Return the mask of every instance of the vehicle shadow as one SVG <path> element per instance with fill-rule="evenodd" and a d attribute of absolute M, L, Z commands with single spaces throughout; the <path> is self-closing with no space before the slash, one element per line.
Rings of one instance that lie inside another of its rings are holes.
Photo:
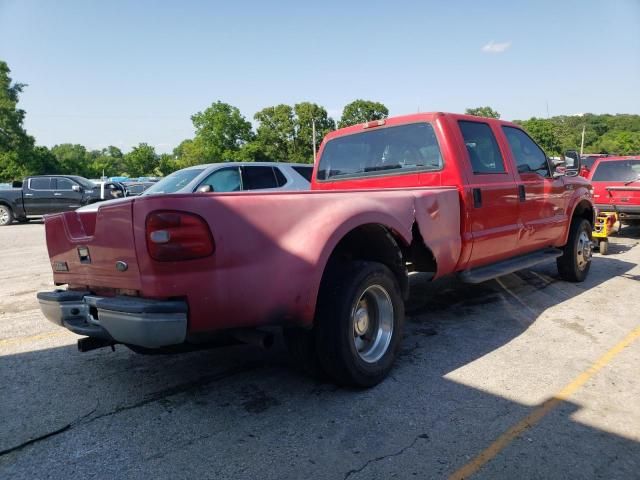
<path fill-rule="evenodd" d="M 134 477 L 299 478 L 444 478 L 490 444 L 499 435 L 547 399 L 531 404 L 460 383 L 455 372 L 483 360 L 524 333 L 545 311 L 629 271 L 635 264 L 608 257 L 595 257 L 589 278 L 582 284 L 562 283 L 552 263 L 471 287 L 452 277 L 429 283 L 422 275 L 413 275 L 405 337 L 398 362 L 390 377 L 378 387 L 363 391 L 341 388 L 300 375 L 291 365 L 280 340 L 270 352 L 243 346 L 180 355 L 141 356 L 119 346 L 114 353 L 106 349 L 80 354 L 73 344 L 3 356 L 0 365 L 0 416 L 3 420 L 0 450 L 0 477 L 89 476 L 101 468 L 105 475 Z M 486 478 L 523 476 L 527 478 L 632 478 L 640 466 L 640 442 L 577 422 L 571 416 L 582 408 L 578 403 L 562 402 L 539 425 L 509 447 L 513 462 L 500 458 L 482 470 Z M 503 368 L 478 375 L 518 375 L 518 367 L 506 372 Z M 566 321 L 567 336 L 576 328 Z"/>

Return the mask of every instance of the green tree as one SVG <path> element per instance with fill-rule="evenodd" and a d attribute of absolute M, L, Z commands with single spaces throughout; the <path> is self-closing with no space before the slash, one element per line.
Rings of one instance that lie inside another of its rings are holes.
<path fill-rule="evenodd" d="M 595 146 L 597 151 L 603 151 L 609 153 L 621 155 L 635 155 L 640 154 L 640 132 L 634 131 L 616 131 L 607 133 L 600 138 Z"/>
<path fill-rule="evenodd" d="M 34 138 L 29 136 L 23 126 L 25 111 L 18 107 L 19 95 L 26 85 L 21 83 L 13 83 L 10 74 L 10 70 L 6 62 L 0 60 L 0 180 L 13 180 L 35 173 L 45 173 L 40 168 L 53 168 L 52 162 L 53 158 L 45 154 L 42 149 L 36 150 Z"/>
<path fill-rule="evenodd" d="M 95 150 L 87 152 L 87 160 L 89 164 L 90 174 L 90 178 L 99 178 L 104 175 L 108 177 L 113 176 L 119 176 L 127 170 L 127 167 L 124 160 L 124 155 L 120 149 L 114 146 L 110 146 L 99 150 Z"/>
<path fill-rule="evenodd" d="M 281 104 L 271 107 L 267 107 L 261 110 L 254 115 L 254 119 L 259 122 L 253 147 L 256 148 L 260 155 L 272 161 L 289 161 L 295 150 L 294 141 L 296 133 L 296 124 L 292 107 L 288 105 Z"/>
<path fill-rule="evenodd" d="M 529 120 L 519 122 L 522 126 L 529 134 L 545 151 L 549 155 L 557 155 L 561 153 L 562 149 L 561 141 L 558 127 L 550 119 L 538 119 L 534 117 Z"/>
<path fill-rule="evenodd" d="M 179 163 L 174 155 L 164 153 L 159 156 L 158 160 L 158 164 L 153 173 L 157 176 L 165 176 L 181 168 Z"/>
<path fill-rule="evenodd" d="M 497 111 L 488 106 L 483 106 L 485 107 L 467 108 L 465 111 L 466 114 L 471 115 L 499 119 L 501 115 Z"/>
<path fill-rule="evenodd" d="M 189 166 L 220 161 L 220 160 L 213 157 L 206 144 L 205 139 L 198 137 L 191 139 L 187 139 L 183 141 L 174 149 L 173 153 L 180 168 L 184 168 Z"/>
<path fill-rule="evenodd" d="M 180 150 L 190 155 L 186 160 L 191 164 L 195 161 L 199 163 L 216 162 L 231 160 L 235 161 L 239 159 L 242 146 L 253 139 L 253 133 L 251 123 L 242 116 L 238 108 L 222 102 L 218 101 L 203 111 L 197 113 L 191 117 L 196 133 L 193 141 L 182 146 Z M 198 159 L 194 158 L 197 154 Z"/>
<path fill-rule="evenodd" d="M 313 123 L 315 123 L 316 139 L 316 149 L 325 135 L 335 129 L 335 122 L 332 118 L 328 116 L 326 109 L 314 103 L 306 102 L 302 102 L 294 106 L 296 132 L 295 137 L 295 147 L 294 155 L 291 157 L 291 161 L 309 163 L 313 163 L 314 159 L 313 144 Z"/>
<path fill-rule="evenodd" d="M 124 159 L 127 170 L 127 174 L 132 177 L 153 175 L 159 164 L 158 156 L 155 151 L 154 147 L 144 143 L 140 143 L 124 156 Z"/>
<path fill-rule="evenodd" d="M 341 118 L 338 124 L 339 128 L 345 127 L 374 120 L 384 119 L 388 117 L 389 112 L 386 106 L 382 103 L 359 99 L 346 105 L 343 110 Z"/>
<path fill-rule="evenodd" d="M 53 146 L 51 152 L 55 157 L 58 163 L 60 173 L 80 175 L 84 176 L 88 175 L 90 169 L 90 165 L 88 161 L 88 153 L 85 147 L 79 144 L 71 144 L 67 143 Z"/>

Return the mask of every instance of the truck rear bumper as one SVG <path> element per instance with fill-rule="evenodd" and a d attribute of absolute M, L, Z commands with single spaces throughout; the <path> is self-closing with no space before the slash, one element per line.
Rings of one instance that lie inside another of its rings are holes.
<path fill-rule="evenodd" d="M 640 219 L 640 205 L 626 205 L 600 204 L 596 204 L 596 209 L 597 207 L 600 211 L 609 212 L 616 212 L 621 220 L 628 219 Z"/>
<path fill-rule="evenodd" d="M 39 292 L 37 296 L 42 312 L 49 321 L 64 327 L 77 334 L 108 340 L 120 343 L 150 348 L 155 348 L 184 343 L 187 331 L 187 303 L 183 301 L 163 301 L 121 296 L 113 297 L 100 297 L 92 295 L 88 292 L 57 290 L 52 292 Z"/>

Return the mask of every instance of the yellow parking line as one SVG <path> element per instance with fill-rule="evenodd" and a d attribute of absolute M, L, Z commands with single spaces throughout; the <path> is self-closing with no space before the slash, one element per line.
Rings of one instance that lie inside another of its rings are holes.
<path fill-rule="evenodd" d="M 15 337 L 4 339 L 0 339 L 0 347 L 3 347 L 9 345 L 28 343 L 48 338 L 51 338 L 68 334 L 69 332 L 63 329 L 30 336 Z"/>
<path fill-rule="evenodd" d="M 603 355 L 599 359 L 551 398 L 541 404 L 522 420 L 510 428 L 501 435 L 488 447 L 468 463 L 449 476 L 449 480 L 458 480 L 467 479 L 495 457 L 516 438 L 524 431 L 534 426 L 550 412 L 573 395 L 576 391 L 627 347 L 640 337 L 640 326 L 632 331 L 621 341 Z"/>

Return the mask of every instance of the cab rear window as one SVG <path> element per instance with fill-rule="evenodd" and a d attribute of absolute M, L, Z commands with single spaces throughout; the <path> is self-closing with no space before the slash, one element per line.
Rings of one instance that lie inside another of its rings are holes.
<path fill-rule="evenodd" d="M 631 160 L 611 161 L 602 161 L 596 168 L 593 174 L 592 181 L 626 182 L 638 179 L 640 172 L 640 159 L 629 159 Z"/>
<path fill-rule="evenodd" d="M 435 133 L 430 123 L 414 123 L 398 126 L 381 128 L 332 139 L 325 146 L 319 164 L 317 176 L 319 180 L 334 180 L 377 175 L 405 173 L 416 171 L 433 171 L 440 170 L 444 164 Z"/>

